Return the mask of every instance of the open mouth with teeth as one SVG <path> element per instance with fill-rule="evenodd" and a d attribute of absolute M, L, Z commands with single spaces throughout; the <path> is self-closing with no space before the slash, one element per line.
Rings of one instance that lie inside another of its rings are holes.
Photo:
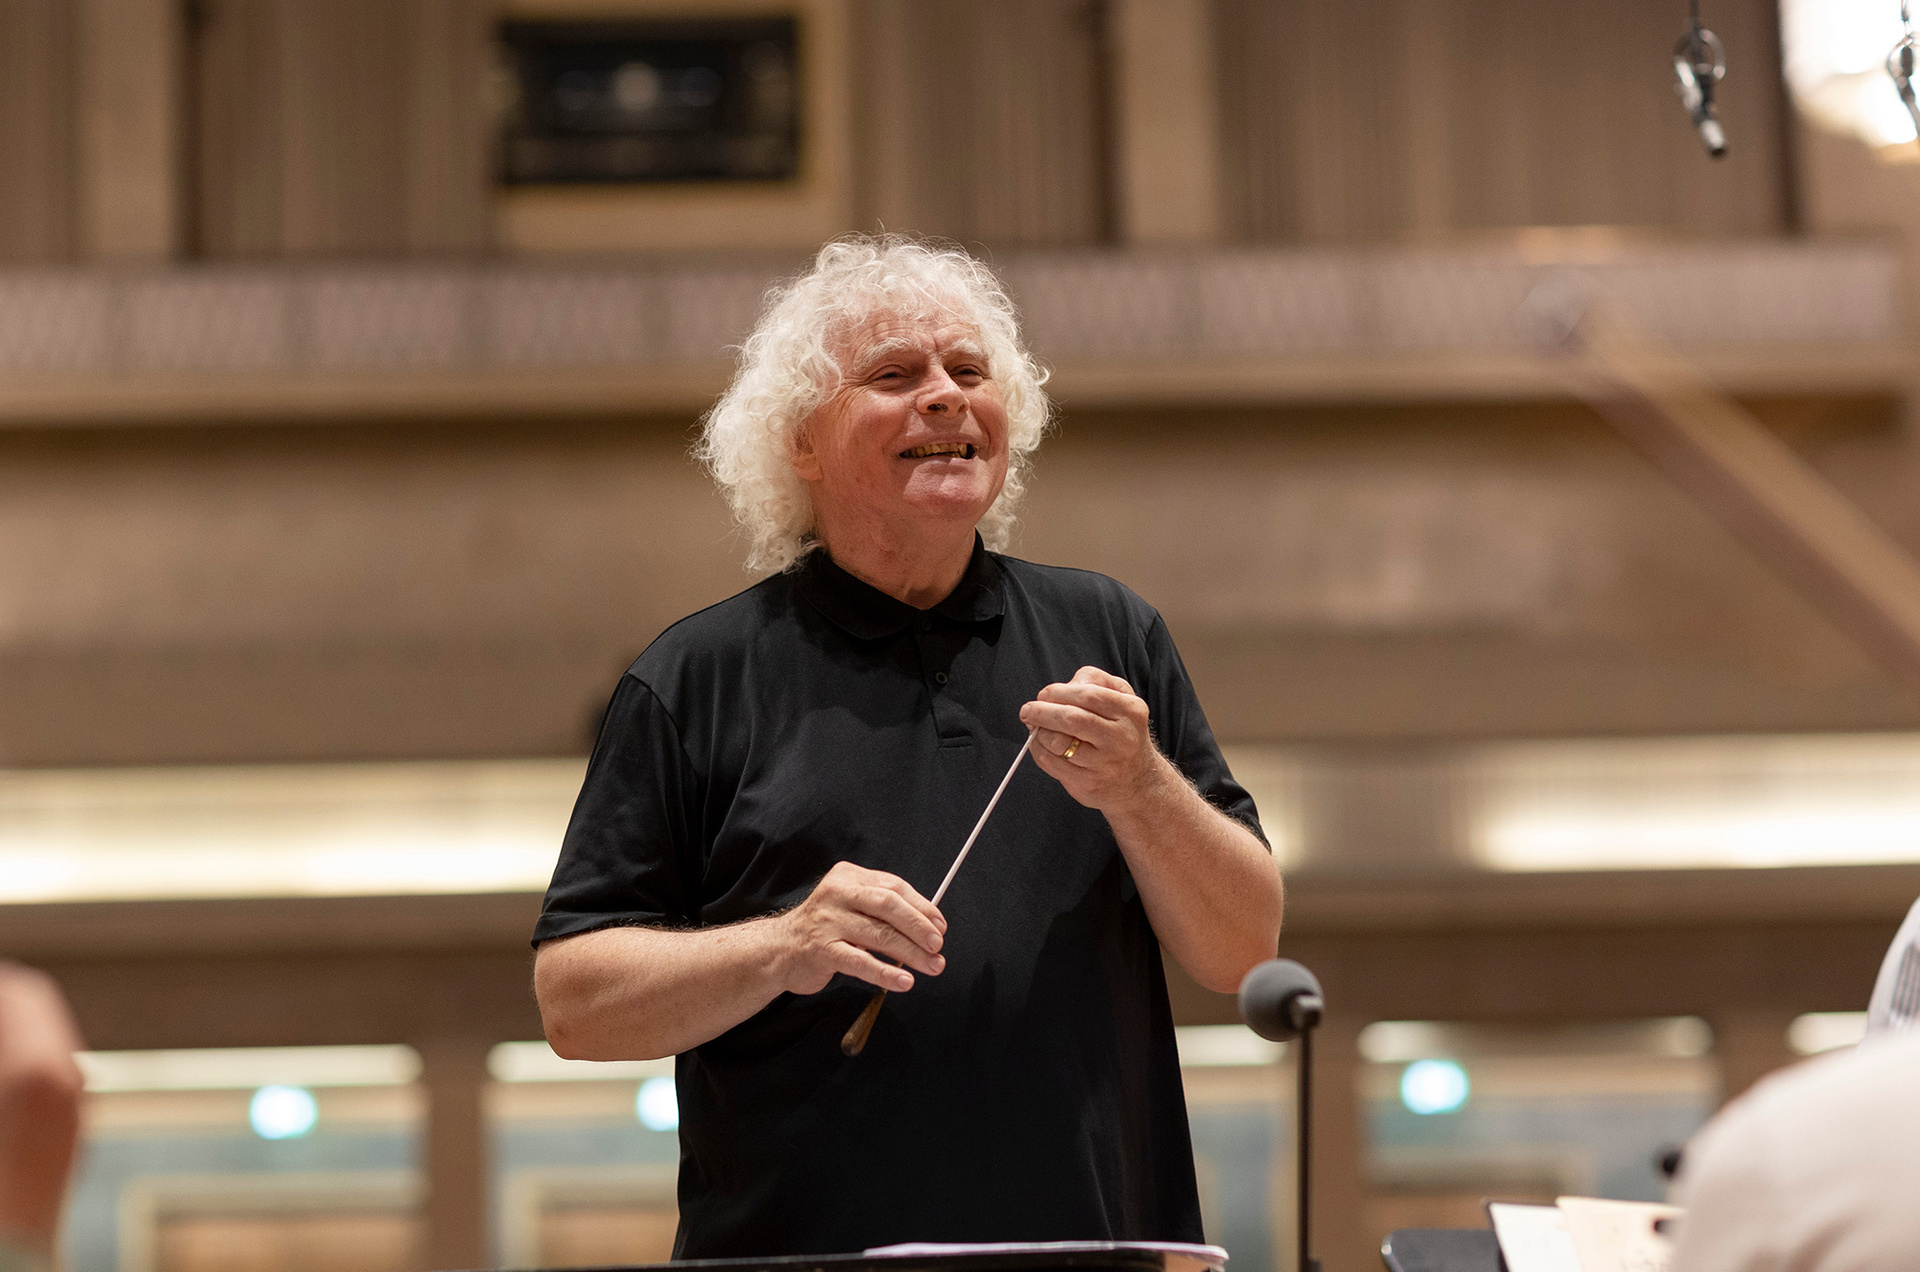
<path fill-rule="evenodd" d="M 961 442 L 942 442 L 913 447 L 900 452 L 899 457 L 905 459 L 920 459 L 936 457 L 958 457 L 966 459 L 975 458 L 978 452 L 973 444 Z"/>

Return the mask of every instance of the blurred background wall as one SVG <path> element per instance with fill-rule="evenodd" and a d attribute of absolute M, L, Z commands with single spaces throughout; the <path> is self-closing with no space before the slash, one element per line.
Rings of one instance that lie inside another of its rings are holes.
<path fill-rule="evenodd" d="M 1662 0 L 978 0 L 0 0 L 0 949 L 58 974 L 97 1052 L 91 1141 L 67 1254 L 76 1272 L 600 1264 L 663 1257 L 672 1222 L 672 1099 L 664 1070 L 568 1067 L 538 1049 L 525 940 L 600 708 L 621 670 L 668 622 L 745 586 L 740 544 L 687 447 L 766 286 L 836 232 L 881 228 L 952 237 L 998 265 L 1021 304 L 1059 405 L 1015 551 L 1117 575 L 1161 608 L 1290 872 L 1287 953 L 1316 967 L 1329 988 L 1320 1230 L 1330 1268 L 1368 1268 L 1388 1226 L 1468 1222 L 1483 1195 L 1658 1195 L 1652 1159 L 1763 1072 L 1848 1037 L 1894 923 L 1920 889 L 1920 698 L 1834 612 L 1584 406 L 1514 318 L 1539 283 L 1572 278 L 1622 303 L 1897 543 L 1920 549 L 1919 457 L 1909 419 L 1920 142 L 1856 127 L 1788 84 L 1794 22 L 1867 22 L 1847 6 L 1708 0 L 1703 15 L 1728 47 L 1726 160 L 1706 158 L 1669 84 L 1685 6 Z M 1236 1029 L 1229 1001 L 1175 984 L 1210 1230 L 1249 1272 L 1289 1266 L 1286 1061 Z"/>

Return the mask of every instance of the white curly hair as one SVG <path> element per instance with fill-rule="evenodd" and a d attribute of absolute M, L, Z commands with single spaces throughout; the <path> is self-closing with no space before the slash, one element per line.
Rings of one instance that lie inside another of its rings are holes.
<path fill-rule="evenodd" d="M 1006 547 L 1032 459 L 1048 425 L 1047 376 L 1025 346 L 1015 307 L 992 270 L 957 247 L 892 234 L 847 236 L 827 243 L 808 271 L 770 290 L 756 326 L 740 350 L 734 382 L 706 415 L 696 453 L 722 489 L 749 543 L 748 570 L 788 570 L 818 545 L 808 487 L 792 466 L 794 430 L 841 386 L 844 373 L 834 354 L 849 334 L 878 316 L 956 318 L 975 330 L 1005 404 L 1009 456 L 1005 486 L 978 526 L 988 548 Z"/>

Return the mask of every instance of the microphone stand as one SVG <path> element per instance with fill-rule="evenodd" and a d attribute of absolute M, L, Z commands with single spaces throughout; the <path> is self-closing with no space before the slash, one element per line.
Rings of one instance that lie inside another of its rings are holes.
<path fill-rule="evenodd" d="M 1319 1022 L 1324 1009 L 1323 1001 L 1319 995 L 1302 993 L 1290 998 L 1285 1011 L 1297 1030 L 1296 1097 L 1297 1267 L 1299 1272 L 1320 1272 L 1320 1261 L 1310 1255 L 1310 1188 L 1312 1031 Z"/>
<path fill-rule="evenodd" d="M 1275 958 L 1259 964 L 1242 978 L 1237 998 L 1240 1015 L 1249 1028 L 1262 1038 L 1278 1042 L 1298 1041 L 1296 1072 L 1297 1089 L 1295 1118 L 1297 1214 L 1296 1218 L 1297 1272 L 1320 1272 L 1320 1262 L 1310 1254 L 1311 1101 L 1312 1031 L 1321 1022 L 1325 1005 L 1320 982 L 1306 967 L 1292 960 Z"/>

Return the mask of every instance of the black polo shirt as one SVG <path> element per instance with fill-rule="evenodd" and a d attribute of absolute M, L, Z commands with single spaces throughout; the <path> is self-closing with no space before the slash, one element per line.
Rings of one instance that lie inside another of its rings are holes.
<path fill-rule="evenodd" d="M 679 1258 L 845 1252 L 901 1241 L 1203 1239 L 1191 1148 L 1159 946 L 1109 825 L 1030 761 L 1021 768 L 945 899 L 947 970 L 887 999 L 862 1055 L 847 1059 L 837 1045 L 873 990 L 843 975 L 813 996 L 780 995 L 759 1014 L 677 1059 L 681 1149 Z M 838 860 L 895 873 L 930 896 L 1025 736 L 1017 711 L 1041 688 L 1092 664 L 1124 677 L 1146 700 L 1159 746 L 1209 800 L 1259 833 L 1253 803 L 1225 766 L 1166 627 L 1153 608 L 1111 578 L 994 555 L 977 546 L 961 585 L 931 610 L 917 610 L 853 578 L 822 553 L 666 630 L 624 675 L 610 706 L 536 931 L 536 942 L 615 925 L 708 926 L 762 916 L 797 904 Z"/>

